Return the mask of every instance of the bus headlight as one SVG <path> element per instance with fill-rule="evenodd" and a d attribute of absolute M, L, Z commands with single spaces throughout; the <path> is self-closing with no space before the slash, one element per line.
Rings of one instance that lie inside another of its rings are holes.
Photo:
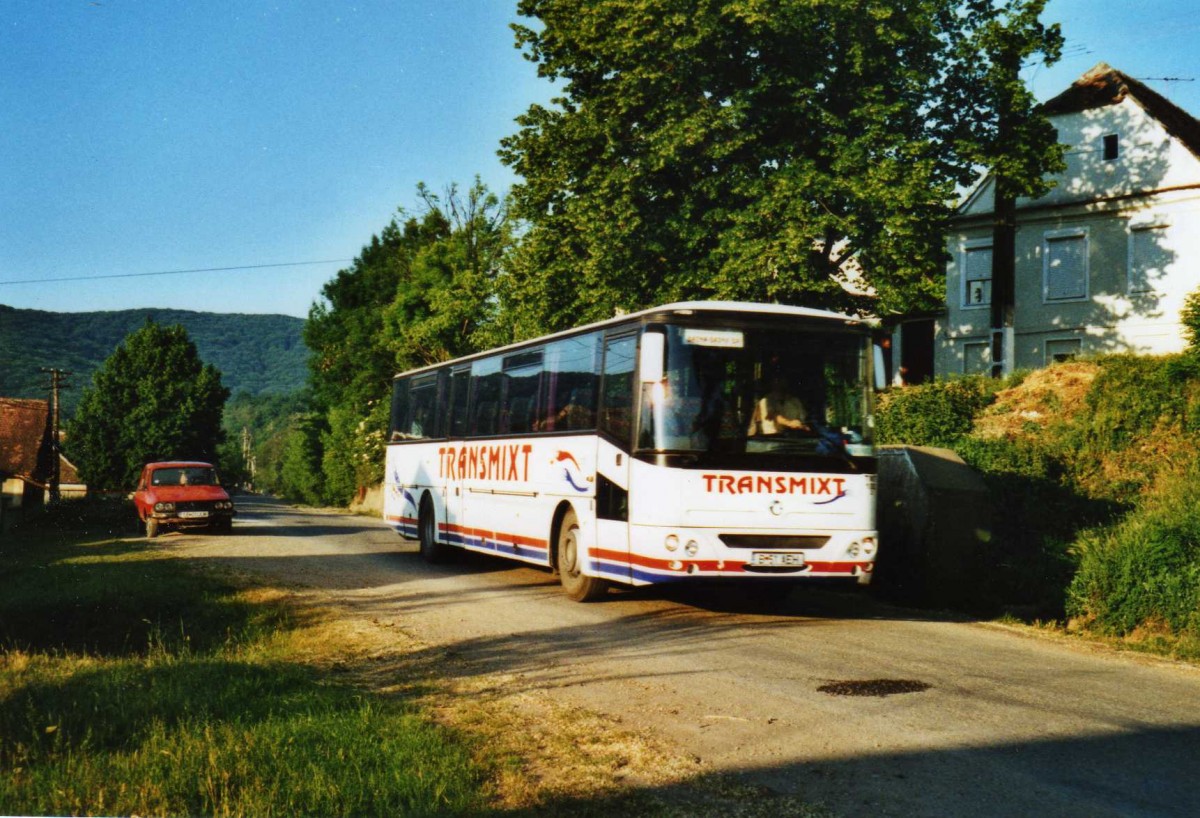
<path fill-rule="evenodd" d="M 685 551 L 689 557 L 695 557 L 699 550 L 699 544 L 694 540 L 689 540 L 685 547 Z"/>
<path fill-rule="evenodd" d="M 665 546 L 668 551 L 673 552 L 677 550 L 679 546 L 679 539 L 677 535 L 673 534 L 669 534 L 665 539 Z"/>
<path fill-rule="evenodd" d="M 867 537 L 862 540 L 862 552 L 864 556 L 871 556 L 875 553 L 876 547 L 874 538 Z"/>
<path fill-rule="evenodd" d="M 847 555 L 851 557 L 857 557 L 860 552 L 860 545 L 856 540 L 848 546 L 846 550 Z"/>

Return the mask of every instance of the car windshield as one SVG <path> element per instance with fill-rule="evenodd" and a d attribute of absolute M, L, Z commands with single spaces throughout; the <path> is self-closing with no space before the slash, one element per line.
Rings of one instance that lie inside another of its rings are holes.
<path fill-rule="evenodd" d="M 773 327 L 715 329 L 668 326 L 666 332 L 666 376 L 663 382 L 643 385 L 638 443 L 642 451 L 835 456 L 871 454 L 871 392 L 866 378 L 867 344 L 862 335 Z"/>
<path fill-rule="evenodd" d="M 151 474 L 151 484 L 157 486 L 196 485 L 216 485 L 218 480 L 214 469 L 209 467 L 173 467 L 157 469 Z"/>

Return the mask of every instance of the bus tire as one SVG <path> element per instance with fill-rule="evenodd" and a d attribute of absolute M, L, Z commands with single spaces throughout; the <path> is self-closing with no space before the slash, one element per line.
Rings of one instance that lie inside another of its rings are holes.
<path fill-rule="evenodd" d="M 567 509 L 562 519 L 558 531 L 556 555 L 558 571 L 561 583 L 568 597 L 574 601 L 585 602 L 598 600 L 607 593 L 608 583 L 602 579 L 584 575 L 581 569 L 582 561 L 578 541 L 579 526 L 575 512 Z"/>
<path fill-rule="evenodd" d="M 446 546 L 438 541 L 436 516 L 430 495 L 426 494 L 422 499 L 419 510 L 418 521 L 419 548 L 421 557 L 428 563 L 433 564 L 444 562 L 448 556 L 448 550 Z"/>

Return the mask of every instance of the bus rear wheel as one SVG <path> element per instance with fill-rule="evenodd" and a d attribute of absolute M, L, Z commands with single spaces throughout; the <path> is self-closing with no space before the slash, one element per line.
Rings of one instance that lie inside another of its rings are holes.
<path fill-rule="evenodd" d="M 579 526 L 574 511 L 568 510 L 564 516 L 559 528 L 557 544 L 557 566 L 562 586 L 570 599 L 581 602 L 594 601 L 605 595 L 608 587 L 607 581 L 599 578 L 583 575 L 582 570 L 583 555 L 579 543 Z"/>
<path fill-rule="evenodd" d="M 418 519 L 419 551 L 422 557 L 426 562 L 433 564 L 444 562 L 448 555 L 447 546 L 437 540 L 437 524 L 433 504 L 427 494 L 421 501 Z"/>

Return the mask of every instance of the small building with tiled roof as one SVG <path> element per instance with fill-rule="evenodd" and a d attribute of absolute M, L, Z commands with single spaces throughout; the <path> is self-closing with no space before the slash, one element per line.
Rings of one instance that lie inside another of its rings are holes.
<path fill-rule="evenodd" d="M 1005 371 L 1042 366 L 1056 360 L 1104 352 L 1171 353 L 1186 347 L 1179 315 L 1186 295 L 1200 287 L 1200 122 L 1145 84 L 1101 62 L 1043 107 L 1066 149 L 1065 170 L 1053 177 L 1053 189 L 1038 199 L 1018 199 L 1012 335 L 1003 364 Z M 947 313 L 935 323 L 935 370 L 938 375 L 987 371 L 991 365 L 991 279 L 994 209 L 992 180 L 986 175 L 964 200 L 948 232 Z"/>
<path fill-rule="evenodd" d="M 49 404 L 46 400 L 0 398 L 0 527 L 8 526 L 30 509 L 42 505 L 46 499 L 52 472 L 53 452 Z M 59 468 L 60 490 L 64 496 L 77 496 L 86 493 L 74 465 L 60 455 Z"/>

